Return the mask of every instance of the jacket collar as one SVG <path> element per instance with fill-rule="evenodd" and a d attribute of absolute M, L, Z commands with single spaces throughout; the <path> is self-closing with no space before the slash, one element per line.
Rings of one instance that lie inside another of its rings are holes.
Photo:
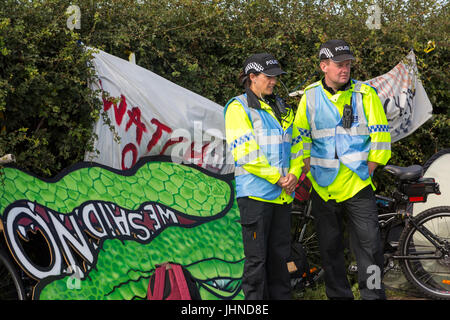
<path fill-rule="evenodd" d="M 333 95 L 337 93 L 330 87 L 325 83 L 325 78 L 322 78 L 322 82 L 321 80 L 324 89 L 331 93 Z M 340 88 L 339 87 L 338 91 L 345 91 L 351 88 L 352 82 L 352 81 L 350 78 L 349 81 Z"/>
<path fill-rule="evenodd" d="M 245 92 L 247 96 L 247 102 L 249 107 L 252 108 L 257 109 L 261 109 L 261 104 L 257 96 L 255 95 L 251 89 L 247 88 L 246 87 Z"/>
<path fill-rule="evenodd" d="M 258 110 L 262 109 L 261 102 L 260 100 L 252 90 L 248 88 L 246 88 L 245 93 L 246 91 L 247 99 L 248 107 L 253 108 Z M 272 96 L 267 96 L 267 100 L 263 100 L 271 109 L 275 117 L 278 121 L 280 123 L 282 123 L 282 115 L 281 115 L 279 110 L 278 109 L 273 103 L 270 98 Z"/>

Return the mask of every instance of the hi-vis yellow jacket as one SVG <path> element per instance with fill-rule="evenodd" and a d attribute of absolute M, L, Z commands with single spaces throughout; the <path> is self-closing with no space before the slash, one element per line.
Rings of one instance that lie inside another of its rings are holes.
<path fill-rule="evenodd" d="M 227 104 L 225 112 L 225 120 L 226 138 L 227 142 L 230 147 L 235 163 L 247 173 L 263 179 L 271 184 L 270 189 L 280 189 L 274 193 L 280 195 L 274 199 L 263 198 L 249 195 L 250 198 L 262 201 L 277 203 L 291 203 L 293 200 L 292 194 L 287 194 L 285 190 L 280 187 L 276 184 L 281 176 L 280 169 L 274 166 L 269 163 L 268 157 L 257 142 L 265 139 L 260 139 L 263 135 L 271 132 L 275 128 L 263 128 L 259 132 L 255 132 L 255 127 L 248 115 L 243 105 L 236 99 Z M 262 115 L 276 121 L 269 122 L 278 123 L 285 133 L 283 139 L 289 138 L 290 147 L 289 160 L 289 167 L 284 174 L 292 173 L 299 178 L 303 164 L 302 157 L 303 148 L 300 133 L 293 125 L 294 115 L 293 111 L 289 108 L 289 113 L 282 119 L 282 123 L 279 123 L 270 106 L 263 101 L 259 99 Z M 249 183 L 259 183 L 254 179 L 248 179 Z M 292 126 L 292 136 L 287 133 Z M 251 190 L 252 186 L 243 189 Z M 259 185 L 254 188 L 259 189 Z"/>
<path fill-rule="evenodd" d="M 380 100 L 374 89 L 367 85 L 362 84 L 358 90 L 362 95 L 363 110 L 367 121 L 367 126 L 370 139 L 370 149 L 367 156 L 367 161 L 375 162 L 384 166 L 390 158 L 391 154 L 390 145 L 391 141 L 387 119 Z M 310 113 L 307 110 L 307 95 L 308 90 L 316 90 L 321 89 L 320 93 L 334 105 L 339 113 L 340 117 L 342 117 L 344 105 L 351 103 L 351 98 L 355 88 L 355 84 L 353 81 L 350 87 L 343 91 L 339 91 L 333 95 L 327 90 L 323 88 L 322 81 L 319 81 L 306 88 L 298 107 L 294 122 L 294 126 L 298 129 L 302 137 L 304 148 L 304 153 L 303 158 L 311 158 L 311 148 L 314 151 L 320 148 L 317 144 L 320 139 L 316 142 L 315 138 L 311 136 L 311 127 L 315 125 L 312 121 Z M 311 174 L 311 170 L 307 175 L 310 179 L 316 192 L 326 201 L 330 199 L 335 200 L 338 202 L 344 201 L 352 197 L 362 189 L 370 184 L 375 191 L 371 176 L 363 180 L 353 171 L 343 164 L 340 159 L 338 172 L 333 181 L 328 186 L 320 186 Z M 320 113 L 315 114 L 316 121 L 322 121 Z M 324 100 L 319 99 L 316 102 L 316 110 L 320 109 L 317 103 Z M 347 149 L 352 147 L 346 145 Z M 337 154 L 337 150 L 333 152 Z"/>

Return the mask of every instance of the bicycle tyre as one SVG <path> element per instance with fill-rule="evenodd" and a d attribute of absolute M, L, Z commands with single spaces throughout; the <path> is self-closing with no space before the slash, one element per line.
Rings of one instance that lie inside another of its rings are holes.
<path fill-rule="evenodd" d="M 430 252 L 434 251 L 434 256 L 440 259 L 401 259 L 400 262 L 403 272 L 408 281 L 418 289 L 423 294 L 434 299 L 450 299 L 450 256 L 443 256 L 440 251 L 415 228 L 410 222 L 402 231 L 399 241 L 399 254 L 402 256 L 409 256 L 416 255 L 421 251 L 416 251 L 428 249 L 428 252 L 424 251 L 424 255 L 431 255 Z M 417 215 L 414 220 L 418 226 L 423 226 L 443 240 L 447 249 L 450 247 L 450 206 L 440 206 L 428 209 Z"/>
<path fill-rule="evenodd" d="M 6 253 L 0 248 L 0 300 L 25 300 L 25 293 L 22 282 L 16 270 L 16 267 Z"/>

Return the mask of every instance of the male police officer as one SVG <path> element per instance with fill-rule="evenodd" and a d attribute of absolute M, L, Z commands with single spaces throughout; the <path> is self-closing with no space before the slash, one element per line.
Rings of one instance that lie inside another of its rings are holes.
<path fill-rule="evenodd" d="M 359 287 L 362 299 L 385 299 L 385 293 L 380 281 L 368 281 L 376 269 L 379 277 L 383 269 L 383 259 L 373 185 L 371 177 L 378 164 L 385 165 L 390 157 L 390 135 L 387 120 L 380 100 L 374 88 L 350 78 L 351 63 L 355 59 L 348 44 L 342 40 L 330 40 L 321 45 L 319 54 L 321 71 L 325 74 L 323 79 L 307 87 L 299 105 L 294 123 L 302 135 L 304 151 L 304 169 L 313 183 L 312 200 L 312 211 L 318 236 L 322 262 L 325 272 L 326 295 L 331 299 L 354 299 L 353 295 L 347 279 L 344 257 L 343 234 L 342 230 L 343 214 L 347 214 L 351 248 L 357 260 Z"/>

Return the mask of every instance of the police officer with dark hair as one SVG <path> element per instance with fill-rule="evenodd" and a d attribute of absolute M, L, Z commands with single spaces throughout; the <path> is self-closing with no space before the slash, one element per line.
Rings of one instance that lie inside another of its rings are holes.
<path fill-rule="evenodd" d="M 284 73 L 276 59 L 268 53 L 261 53 L 250 56 L 245 62 L 240 76 L 240 80 L 245 89 L 245 93 L 230 100 L 224 110 L 227 142 L 234 157 L 237 201 L 240 209 L 245 260 L 242 286 L 246 299 L 291 299 L 290 276 L 287 267 L 290 249 L 291 204 L 293 200 L 294 190 L 301 171 L 302 161 L 302 144 L 299 133 L 292 125 L 294 117 L 293 111 L 272 95 L 278 76 Z"/>

